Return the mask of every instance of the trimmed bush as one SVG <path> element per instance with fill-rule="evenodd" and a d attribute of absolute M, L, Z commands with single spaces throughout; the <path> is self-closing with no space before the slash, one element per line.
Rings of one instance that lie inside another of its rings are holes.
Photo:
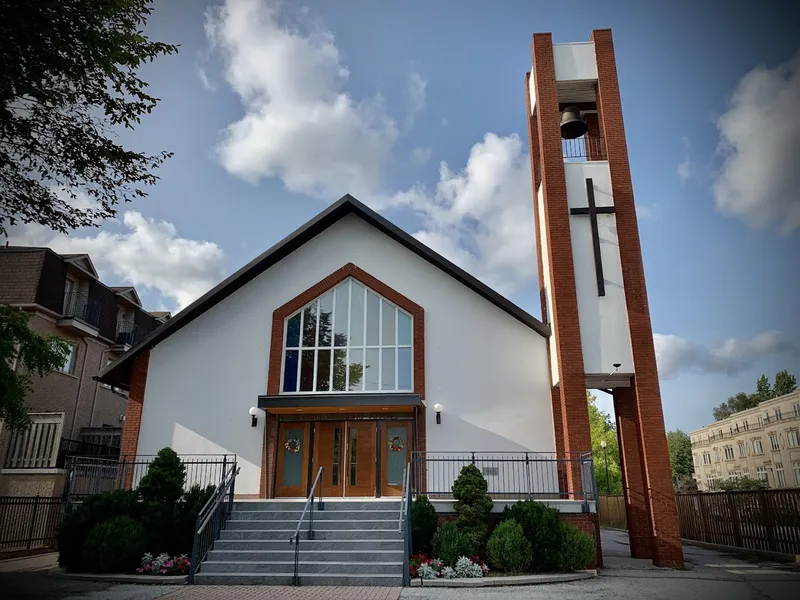
<path fill-rule="evenodd" d="M 435 555 L 447 566 L 454 567 L 459 558 L 463 556 L 469 557 L 473 555 L 474 553 L 469 537 L 456 526 L 453 522 L 446 522 L 440 526 L 433 538 L 433 550 Z"/>
<path fill-rule="evenodd" d="M 474 551 L 480 554 L 484 553 L 488 529 L 486 522 L 487 518 L 493 507 L 493 502 L 487 492 L 488 484 L 481 471 L 473 464 L 463 467 L 452 488 L 452 492 L 455 499 L 454 509 L 459 515 L 455 522 L 458 529 L 467 535 Z"/>
<path fill-rule="evenodd" d="M 432 541 L 437 529 L 438 517 L 435 508 L 426 496 L 418 496 L 411 505 L 410 514 L 413 554 L 423 553 L 424 554 L 431 554 L 432 548 Z"/>
<path fill-rule="evenodd" d="M 578 530 L 574 525 L 561 522 L 561 535 L 560 546 L 556 555 L 556 565 L 559 571 L 568 572 L 585 569 L 595 556 L 595 543 L 591 536 Z"/>
<path fill-rule="evenodd" d="M 155 459 L 151 462 L 145 475 L 139 483 L 138 490 L 144 503 L 157 503 L 172 506 L 184 495 L 184 486 L 186 475 L 186 469 L 178 456 L 172 448 L 166 447 L 159 451 Z"/>
<path fill-rule="evenodd" d="M 487 554 L 489 562 L 495 569 L 509 573 L 519 573 L 527 571 L 530 567 L 532 552 L 531 544 L 526 538 L 520 524 L 511 518 L 503 522 L 494 530 L 487 544 Z"/>
<path fill-rule="evenodd" d="M 146 546 L 144 529 L 139 522 L 128 516 L 120 516 L 95 526 L 89 534 L 84 545 L 83 554 L 83 563 L 90 571 L 98 573 L 129 573 L 134 571 L 140 562 Z"/>
<path fill-rule="evenodd" d="M 136 491 L 113 491 L 88 497 L 83 503 L 73 508 L 63 519 L 58 529 L 57 540 L 59 551 L 59 566 L 71 572 L 79 572 L 90 570 L 91 566 L 85 566 L 83 560 L 83 553 L 84 545 L 90 533 L 98 524 L 123 516 L 130 517 L 137 520 L 141 518 L 141 508 Z"/>
<path fill-rule="evenodd" d="M 214 493 L 215 486 L 210 484 L 205 489 L 196 484 L 185 493 L 181 501 L 176 504 L 173 515 L 172 536 L 169 546 L 169 553 L 173 556 L 179 556 L 183 554 L 191 554 L 197 517 L 200 511 Z"/>
<path fill-rule="evenodd" d="M 543 503 L 531 500 L 524 500 L 504 509 L 503 514 L 503 520 L 515 520 L 522 528 L 523 532 L 531 547 L 531 560 L 530 567 L 533 572 L 550 571 L 557 569 L 556 556 L 561 544 L 562 532 L 559 512 L 548 507 Z"/>

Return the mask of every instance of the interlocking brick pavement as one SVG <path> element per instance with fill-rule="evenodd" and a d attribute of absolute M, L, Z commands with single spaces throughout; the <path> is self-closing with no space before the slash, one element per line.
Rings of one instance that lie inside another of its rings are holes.
<path fill-rule="evenodd" d="M 162 600 L 398 600 L 402 588 L 326 586 L 303 586 L 299 587 L 287 586 L 213 586 L 191 585 L 162 597 Z"/>

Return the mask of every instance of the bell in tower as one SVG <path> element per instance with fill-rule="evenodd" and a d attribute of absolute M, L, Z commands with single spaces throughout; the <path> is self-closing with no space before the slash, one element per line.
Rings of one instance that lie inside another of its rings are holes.
<path fill-rule="evenodd" d="M 573 106 L 569 106 L 563 110 L 560 125 L 562 138 L 567 139 L 574 139 L 583 136 L 588 130 L 588 124 L 582 119 L 579 108 Z"/>

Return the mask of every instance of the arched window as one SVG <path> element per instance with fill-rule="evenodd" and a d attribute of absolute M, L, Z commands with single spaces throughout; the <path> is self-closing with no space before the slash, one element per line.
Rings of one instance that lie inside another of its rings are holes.
<path fill-rule="evenodd" d="M 412 316 L 353 278 L 349 278 L 287 318 L 284 324 L 284 343 L 282 393 L 406 392 L 412 390 Z"/>

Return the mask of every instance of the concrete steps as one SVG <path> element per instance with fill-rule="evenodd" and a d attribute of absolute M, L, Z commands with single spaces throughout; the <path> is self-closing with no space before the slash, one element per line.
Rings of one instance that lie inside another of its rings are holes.
<path fill-rule="evenodd" d="M 314 509 L 314 540 L 307 539 L 308 513 L 301 529 L 299 560 L 299 572 L 302 585 L 394 586 L 402 585 L 404 554 L 403 536 L 397 532 L 400 501 L 340 501 L 325 501 L 324 510 Z M 231 518 L 196 575 L 197 584 L 244 585 L 291 585 L 294 568 L 294 544 L 289 542 L 297 526 L 305 501 L 261 501 L 257 502 L 235 502 Z"/>

